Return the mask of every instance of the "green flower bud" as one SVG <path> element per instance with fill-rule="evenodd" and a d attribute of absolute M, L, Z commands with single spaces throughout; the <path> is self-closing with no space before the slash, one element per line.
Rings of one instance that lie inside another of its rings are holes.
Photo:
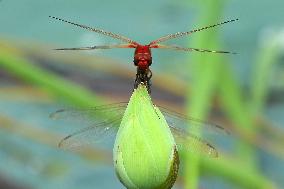
<path fill-rule="evenodd" d="M 158 108 L 152 104 L 150 97 L 145 86 L 141 84 L 133 93 L 123 117 L 116 139 L 113 151 L 114 157 L 114 164 L 117 175 L 121 182 L 129 189 L 170 189 L 173 185 L 177 176 L 179 165 L 179 159 L 176 145 L 168 125 L 164 117 Z"/>

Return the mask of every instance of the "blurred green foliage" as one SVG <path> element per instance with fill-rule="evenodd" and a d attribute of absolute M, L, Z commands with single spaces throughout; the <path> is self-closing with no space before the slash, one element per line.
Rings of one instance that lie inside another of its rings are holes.
<path fill-rule="evenodd" d="M 185 84 L 178 83 L 168 86 L 162 89 L 169 92 L 173 91 L 174 85 L 186 88 L 186 111 L 190 116 L 206 119 L 215 106 L 214 101 L 218 102 L 218 109 L 225 115 L 224 122 L 229 124 L 234 137 L 239 138 L 232 145 L 233 150 L 216 159 L 192 156 L 181 152 L 185 162 L 185 170 L 181 172 L 177 186 L 192 189 L 199 188 L 204 175 L 218 176 L 223 180 L 229 181 L 237 188 L 281 188 L 279 181 L 267 176 L 267 173 L 263 170 L 259 153 L 260 148 L 266 155 L 276 157 L 283 163 L 284 152 L 282 148 L 284 132 L 282 127 L 276 129 L 271 123 L 264 121 L 263 115 L 266 111 L 266 101 L 270 91 L 269 84 L 269 78 L 276 63 L 278 63 L 282 52 L 277 39 L 273 39 L 257 52 L 255 62 L 251 63 L 252 73 L 250 79 L 250 89 L 246 90 L 242 85 L 237 76 L 231 63 L 232 56 L 197 53 L 185 58 L 186 66 L 190 77 Z M 0 88 L 1 100 L 6 101 L 8 97 L 12 99 L 21 97 L 25 99 L 31 98 L 29 102 L 41 101 L 49 104 L 58 103 L 63 101 L 73 106 L 88 107 L 103 104 L 108 100 L 107 96 L 99 95 L 99 91 L 92 91 L 87 85 L 83 86 L 48 69 L 39 63 L 36 58 L 31 58 L 32 53 L 24 48 L 17 48 L 19 44 L 8 40 L 1 40 L 0 49 L 0 69 L 2 74 L 0 78 L 7 78 L 5 74 L 9 74 L 8 80 L 16 83 L 16 90 L 8 92 Z M 21 116 L 10 117 L 1 112 L 0 123 L 1 134 L 16 135 L 35 143 L 39 143 L 55 149 L 60 136 L 53 131 L 26 126 Z M 186 4 L 185 8 L 194 7 L 197 14 L 195 26 L 204 26 L 219 22 L 224 17 L 223 13 L 228 2 L 223 0 L 213 1 L 196 2 L 190 1 L 190 5 Z M 187 46 L 200 47 L 205 47 L 209 49 L 223 49 L 224 44 L 222 43 L 220 29 L 202 32 L 195 36 L 192 42 Z M 68 174 L 69 169 L 67 164 L 51 159 L 41 170 L 43 175 L 61 177 Z M 109 153 L 94 148 L 80 152 L 81 156 L 96 164 L 100 162 L 111 163 Z M 16 157 L 16 161 L 26 164 L 34 152 L 28 153 L 15 148 L 15 152 L 5 148 L 1 148 L 0 158 L 4 152 Z M 102 68 L 92 69 L 84 64 L 83 55 L 81 61 L 74 63 L 89 71 L 98 73 Z M 123 70 L 115 69 L 117 65 L 110 75 L 114 77 L 120 75 Z M 162 79 L 156 80 L 152 83 L 161 86 L 166 82 Z M 75 65 L 62 64 L 64 70 Z M 0 83 L 3 88 L 9 86 L 9 82 Z M 19 86 L 32 87 L 23 91 Z M 43 52 L 34 51 L 33 57 Z M 233 27 L 238 27 L 245 21 L 241 21 Z M 92 60 L 101 61 L 98 57 Z M 5 174 L 5 171 L 1 170 L 0 174 Z M 133 80 L 126 74 L 128 80 Z M 0 142 L 4 145 L 4 138 Z M 60 58 L 56 59 L 57 60 L 60 65 Z M 33 168 L 40 165 L 33 165 Z M 79 187 L 80 183 L 74 187 Z M 65 180 L 61 182 L 69 182 Z"/>

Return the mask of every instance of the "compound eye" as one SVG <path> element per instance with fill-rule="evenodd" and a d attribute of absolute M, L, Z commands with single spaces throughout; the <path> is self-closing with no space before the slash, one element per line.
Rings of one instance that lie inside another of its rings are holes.
<path fill-rule="evenodd" d="M 139 61 L 136 59 L 133 60 L 135 66 L 137 66 Z"/>

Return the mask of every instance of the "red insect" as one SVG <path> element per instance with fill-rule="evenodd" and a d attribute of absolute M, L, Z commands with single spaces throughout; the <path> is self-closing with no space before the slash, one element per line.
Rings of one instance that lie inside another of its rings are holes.
<path fill-rule="evenodd" d="M 123 48 L 135 48 L 134 57 L 134 65 L 137 66 L 137 72 L 136 77 L 135 84 L 134 88 L 137 88 L 140 83 L 143 82 L 145 83 L 150 91 L 150 80 L 152 76 L 151 70 L 148 68 L 151 66 L 152 62 L 151 48 L 168 49 L 186 51 L 190 52 L 191 51 L 203 52 L 220 53 L 229 53 L 234 54 L 236 53 L 225 51 L 211 50 L 195 48 L 189 48 L 172 45 L 164 45 L 159 43 L 172 39 L 188 35 L 197 32 L 218 26 L 231 22 L 237 21 L 238 19 L 229 20 L 227 21 L 197 29 L 190 31 L 183 32 L 179 32 L 172 34 L 166 35 L 153 41 L 146 45 L 142 45 L 124 36 L 110 32 L 102 30 L 79 24 L 59 18 L 51 16 L 48 17 L 65 22 L 88 30 L 108 36 L 117 39 L 121 41 L 126 42 L 126 44 L 106 45 L 88 47 L 70 48 L 60 48 L 55 50 L 87 50 L 100 49 Z"/>

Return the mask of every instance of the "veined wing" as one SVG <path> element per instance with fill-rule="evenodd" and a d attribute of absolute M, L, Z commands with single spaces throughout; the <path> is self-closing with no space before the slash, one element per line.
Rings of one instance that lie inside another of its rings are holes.
<path fill-rule="evenodd" d="M 195 135 L 190 133 L 183 129 L 180 129 L 170 124 L 169 125 L 169 126 L 174 137 L 175 141 L 179 148 L 189 152 L 210 157 L 218 157 L 218 152 L 215 147 L 205 140 Z"/>
<path fill-rule="evenodd" d="M 219 125 L 181 114 L 163 107 L 158 107 L 164 116 L 169 126 L 177 144 L 179 148 L 189 152 L 194 153 L 201 155 L 205 155 L 209 157 L 218 157 L 218 152 L 215 147 L 206 140 L 202 139 L 211 134 L 229 134 L 229 131 Z"/>
<path fill-rule="evenodd" d="M 218 23 L 213 25 L 207 26 L 197 29 L 192 30 L 190 31 L 182 32 L 178 32 L 173 34 L 169 34 L 159 38 L 160 39 L 153 40 L 155 41 L 150 42 L 150 46 L 157 44 L 161 42 L 167 41 L 168 40 L 177 38 L 192 34 L 198 32 L 212 28 L 223 25 L 224 24 L 225 24 L 239 20 L 237 19 L 231 19 L 233 20 L 228 20 L 224 22 Z"/>
<path fill-rule="evenodd" d="M 62 109 L 57 111 L 49 116 L 55 119 L 63 119 L 72 120 L 78 123 L 83 127 L 62 139 L 59 144 L 60 147 L 70 149 L 77 148 L 100 141 L 106 137 L 116 134 L 125 110 L 127 106 L 127 102 L 121 102 L 123 103 L 118 103 L 94 107 L 95 108 L 71 109 Z M 208 142 L 199 137 L 194 132 L 195 128 L 207 130 L 205 132 L 228 133 L 225 129 L 218 125 L 207 122 L 180 114 L 162 107 L 159 107 L 165 118 L 179 147 L 180 147 L 187 151 L 206 155 L 210 157 L 214 157 L 218 156 L 217 150 Z M 189 129 L 185 127 L 189 125 Z"/>
<path fill-rule="evenodd" d="M 124 36 L 117 34 L 116 34 L 112 32 L 102 30 L 97 28 L 93 28 L 88 26 L 76 23 L 60 18 L 52 16 L 49 16 L 50 18 L 67 23 L 68 24 L 70 24 L 84 29 L 94 32 L 99 33 L 103 35 L 111 37 L 122 41 L 125 42 L 135 45 L 138 43 Z"/>
<path fill-rule="evenodd" d="M 230 134 L 230 131 L 219 125 L 208 121 L 206 121 L 196 118 L 184 115 L 174 111 L 168 109 L 164 107 L 158 106 L 160 110 L 163 114 L 169 125 L 173 125 L 178 128 L 183 130 L 187 130 L 191 132 L 192 133 L 199 134 L 201 130 L 204 134 L 223 134 L 227 135 Z"/>
<path fill-rule="evenodd" d="M 78 149 L 85 146 L 100 142 L 109 137 L 114 138 L 119 126 L 125 110 L 127 103 L 113 103 L 115 104 L 104 105 L 91 108 L 75 108 L 61 109 L 49 115 L 53 119 L 68 120 L 66 121 L 75 122 L 80 128 L 75 131 L 64 138 L 59 142 L 59 147 L 66 149 Z"/>

